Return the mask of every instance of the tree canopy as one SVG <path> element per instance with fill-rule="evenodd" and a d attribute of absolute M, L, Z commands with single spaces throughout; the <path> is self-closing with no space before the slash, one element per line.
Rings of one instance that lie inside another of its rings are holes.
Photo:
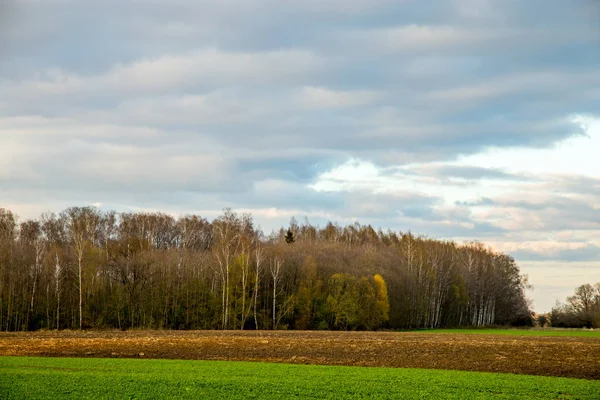
<path fill-rule="evenodd" d="M 376 230 L 370 225 L 355 224 L 343 226 L 330 222 L 324 227 L 297 223 L 295 219 L 267 239 L 255 226 L 251 215 L 226 210 L 212 222 L 197 215 L 175 217 L 162 213 L 126 213 L 104 212 L 88 207 L 74 207 L 57 214 L 47 213 L 34 220 L 20 221 L 11 211 L 0 208 L 0 330 L 21 330 L 79 328 L 227 329 L 394 329 L 474 326 L 529 323 L 531 317 L 524 291 L 528 283 L 512 257 L 492 250 L 477 242 L 462 244 L 416 236 L 411 233 Z"/>
<path fill-rule="evenodd" d="M 573 296 L 569 296 L 565 304 L 558 302 L 550 314 L 550 322 L 552 326 L 557 327 L 579 328 L 583 327 L 592 328 L 600 328 L 600 281 L 594 285 L 586 284 L 577 287 Z"/>

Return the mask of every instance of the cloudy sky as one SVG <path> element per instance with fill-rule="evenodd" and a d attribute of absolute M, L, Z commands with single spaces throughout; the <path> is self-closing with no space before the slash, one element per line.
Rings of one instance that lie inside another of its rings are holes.
<path fill-rule="evenodd" d="M 371 223 L 375 226 L 461 241 L 477 239 L 515 257 L 535 288 L 531 293 L 536 311 L 546 311 L 584 282 L 600 282 L 600 4 L 595 0 L 413 0 L 145 0 L 1 0 L 0 5 L 0 207 L 10 208 L 24 219 L 70 206 L 95 204 L 106 210 L 158 210 L 173 213 L 195 212 L 212 219 L 224 206 L 251 213 L 266 232 L 288 222 L 291 216 L 323 225 L 326 221 Z"/>

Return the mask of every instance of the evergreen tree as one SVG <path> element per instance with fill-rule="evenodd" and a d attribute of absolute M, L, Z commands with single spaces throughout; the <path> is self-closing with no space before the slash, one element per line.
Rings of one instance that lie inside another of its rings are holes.
<path fill-rule="evenodd" d="M 293 232 L 292 232 L 291 228 L 289 229 L 288 229 L 285 237 L 286 243 L 290 244 L 295 242 L 295 240 Z"/>

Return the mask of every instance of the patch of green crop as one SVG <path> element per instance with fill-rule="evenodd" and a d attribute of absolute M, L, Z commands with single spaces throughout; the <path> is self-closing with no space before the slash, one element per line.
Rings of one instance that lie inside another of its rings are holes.
<path fill-rule="evenodd" d="M 600 399 L 600 381 L 519 375 L 435 370 L 327 366 L 211 361 L 117 359 L 83 359 L 16 357 L 0 357 L 0 399 L 160 399 L 201 398 L 211 399 L 296 398 L 316 398 L 325 399 L 358 398 L 448 399 Z"/>
<path fill-rule="evenodd" d="M 504 335 L 527 336 L 558 336 L 583 337 L 600 338 L 600 330 L 576 329 L 561 329 L 557 328 L 553 329 L 519 329 L 516 328 L 512 329 L 442 329 L 420 330 L 414 332 L 431 333 L 469 334 L 481 334 Z"/>

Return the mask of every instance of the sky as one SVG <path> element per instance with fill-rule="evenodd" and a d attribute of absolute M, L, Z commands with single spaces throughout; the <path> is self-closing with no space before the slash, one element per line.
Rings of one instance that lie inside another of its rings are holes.
<path fill-rule="evenodd" d="M 94 205 L 104 210 L 197 213 L 211 220 L 226 207 L 251 214 L 266 233 L 288 223 L 291 217 L 323 226 L 329 220 L 344 224 L 354 222 L 461 242 L 477 240 L 515 257 L 534 288 L 528 292 L 536 312 L 550 311 L 556 300 L 564 300 L 579 284 L 600 282 L 600 5 L 596 0 L 300 0 L 144 0 L 1 0 L 0 5 L 0 207 L 9 208 L 23 220 L 76 205 Z"/>

